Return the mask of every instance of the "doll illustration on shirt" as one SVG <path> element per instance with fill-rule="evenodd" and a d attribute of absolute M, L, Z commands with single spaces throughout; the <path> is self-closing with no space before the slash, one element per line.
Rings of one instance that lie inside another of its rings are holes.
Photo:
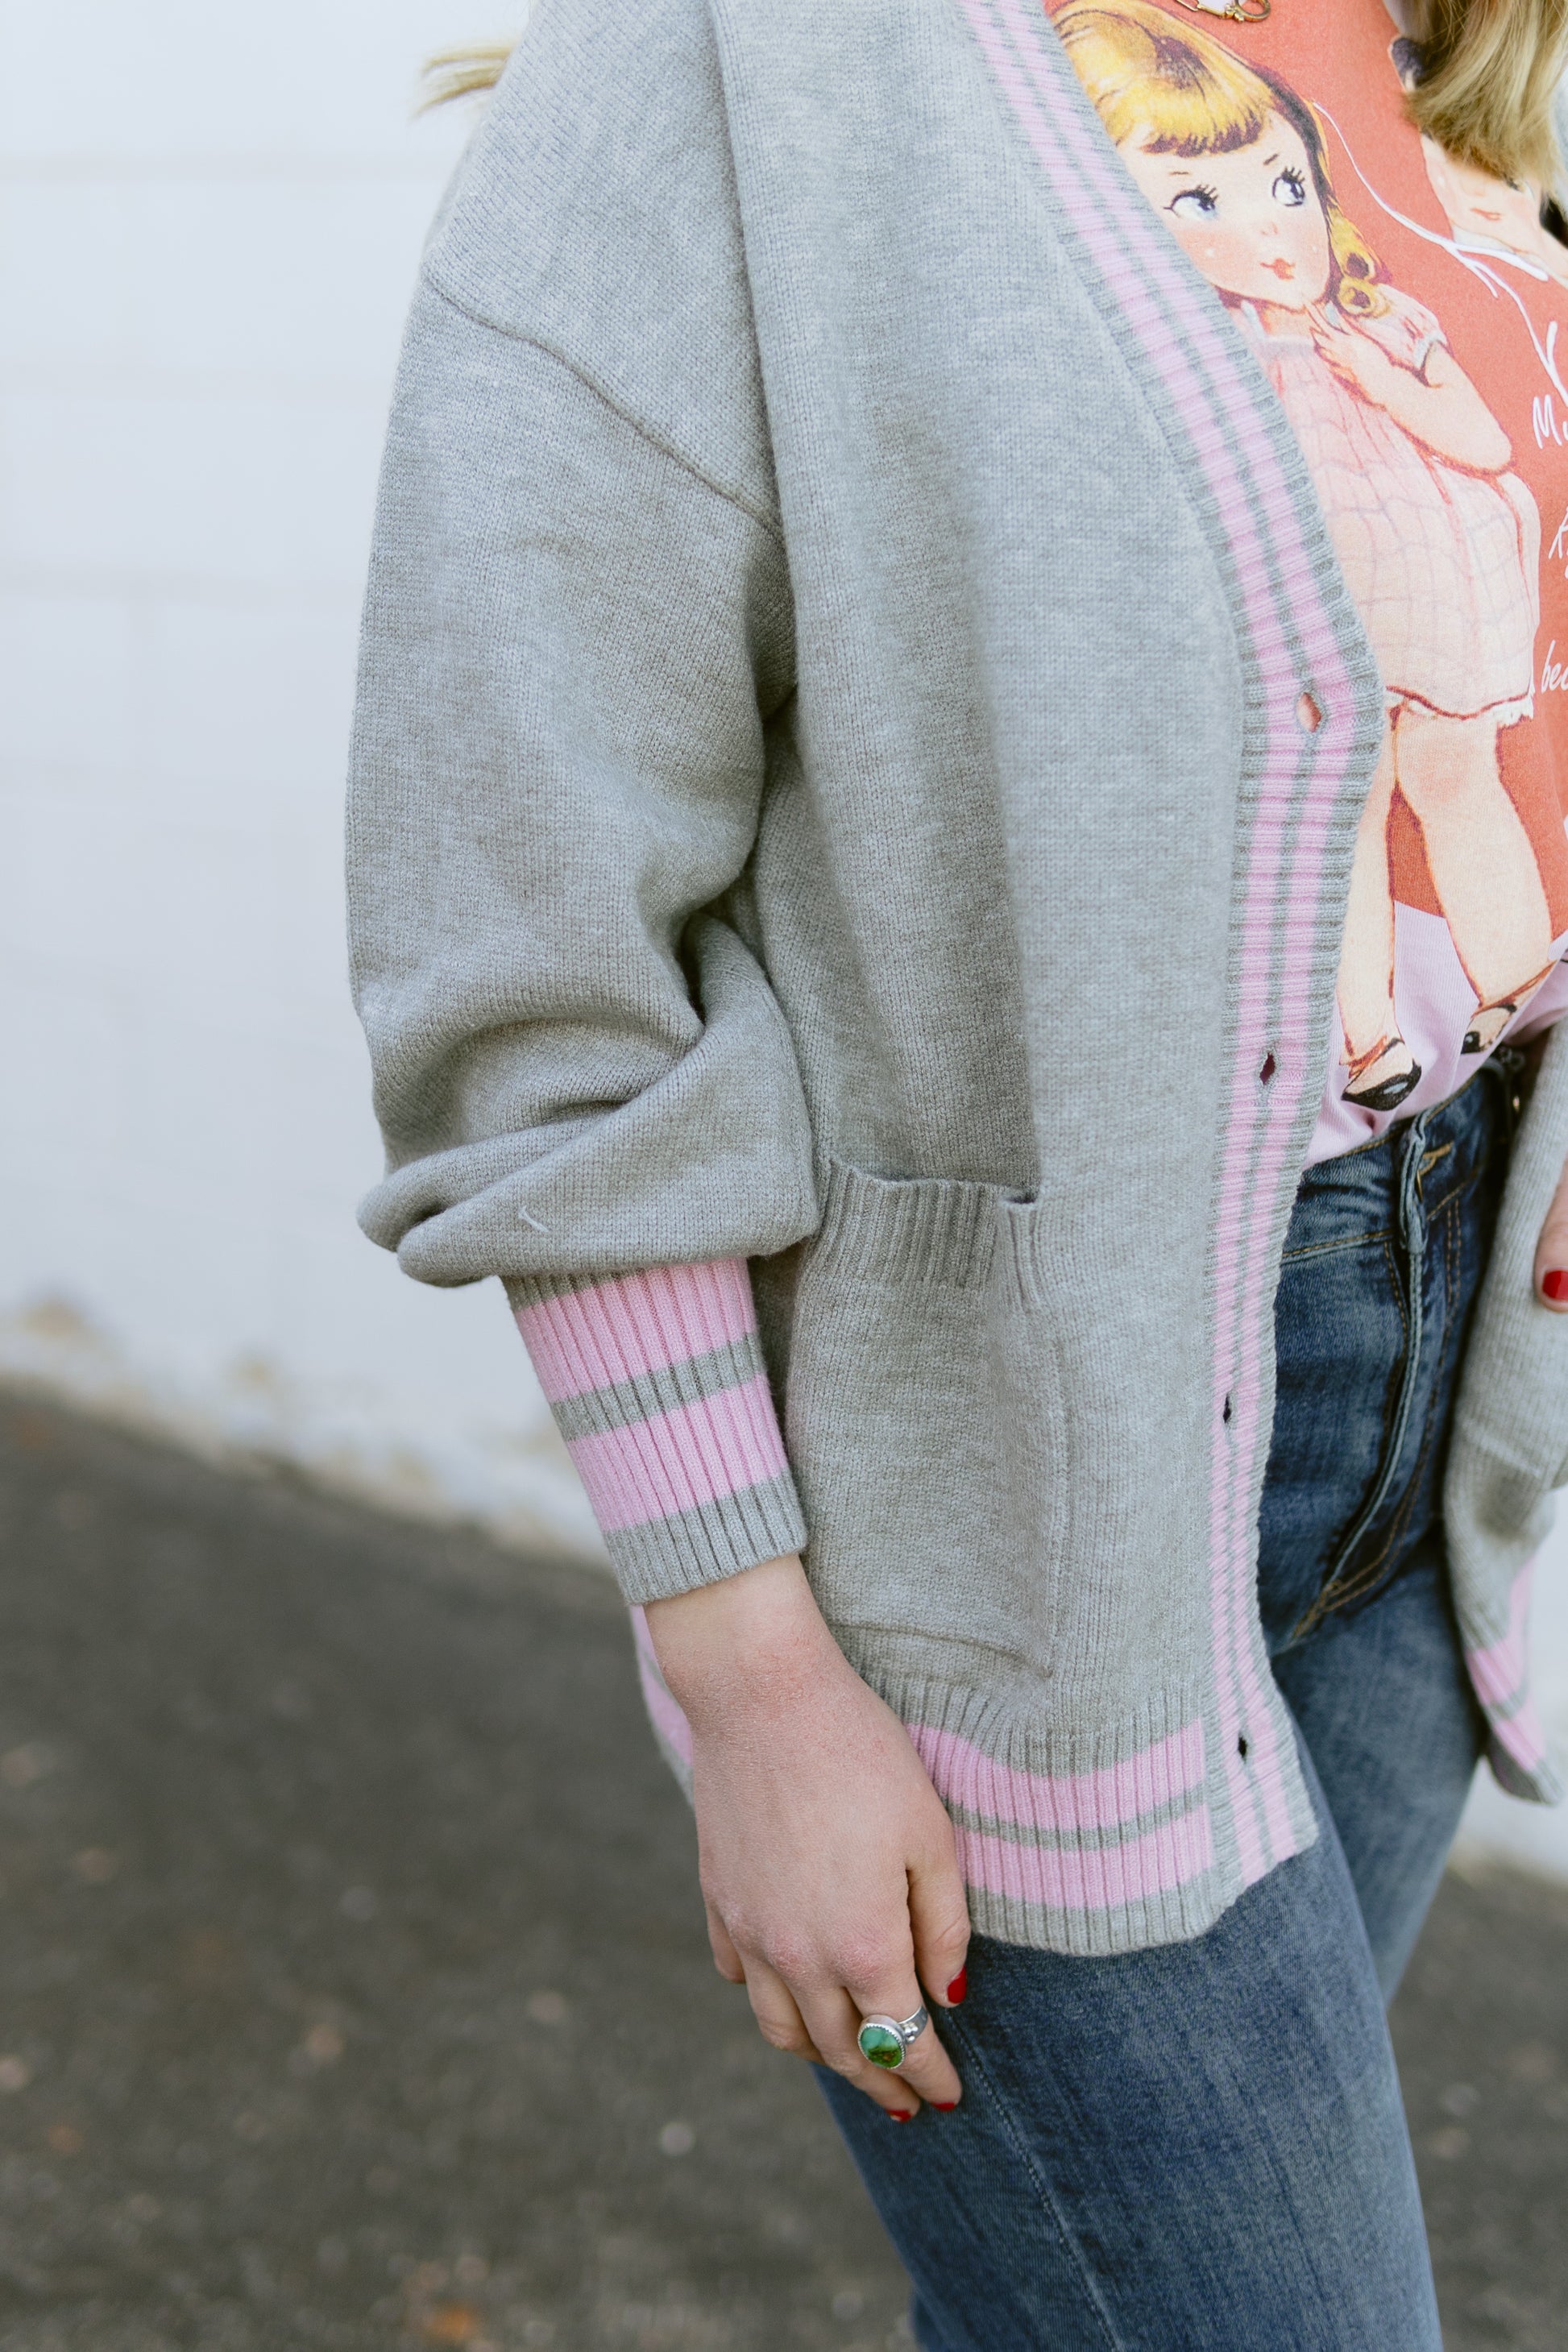
<path fill-rule="evenodd" d="M 1371 247 L 1337 205 L 1318 118 L 1286 84 L 1239 59 L 1203 30 L 1178 26 L 1149 0 L 1070 0 L 1053 21 L 1132 178 L 1247 331 L 1298 436 L 1385 687 L 1388 724 L 1357 838 L 1338 990 L 1348 1101 L 1375 1112 L 1394 1108 L 1417 1086 L 1422 1069 L 1399 1030 L 1394 995 L 1394 913 L 1388 834 L 1397 792 L 1418 824 L 1437 901 L 1477 1002 L 1462 1051 L 1484 1055 L 1554 962 L 1547 898 L 1531 844 L 1499 772 L 1500 731 L 1531 713 L 1541 526 L 1533 497 L 1510 468 L 1510 440 L 1450 351 L 1436 317 L 1388 282 Z"/>

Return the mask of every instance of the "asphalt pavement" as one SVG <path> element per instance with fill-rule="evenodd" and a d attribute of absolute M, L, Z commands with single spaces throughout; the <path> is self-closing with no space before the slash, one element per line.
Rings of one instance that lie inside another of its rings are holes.
<path fill-rule="evenodd" d="M 697 1898 L 690 1822 L 645 1731 L 620 1605 L 593 1571 L 504 1554 L 477 1537 L 389 1520 L 305 1490 L 282 1475 L 235 1475 L 17 1397 L 0 1398 L 0 2352 L 878 2352 L 908 2345 L 902 2278 L 805 2072 L 757 2041 L 742 1995 L 712 1974 Z M 1437 2263 L 1448 2352 L 1568 2352 L 1568 1889 L 1491 1873 L 1447 1882 L 1396 2011 L 1395 2030 Z"/>

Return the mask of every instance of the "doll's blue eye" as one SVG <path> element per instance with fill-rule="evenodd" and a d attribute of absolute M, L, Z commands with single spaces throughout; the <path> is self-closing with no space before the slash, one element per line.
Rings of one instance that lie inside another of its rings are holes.
<path fill-rule="evenodd" d="M 1304 175 L 1292 166 L 1278 175 L 1273 184 L 1272 194 L 1280 205 L 1289 208 L 1298 208 L 1306 202 L 1306 186 Z"/>
<path fill-rule="evenodd" d="M 1169 211 L 1180 217 L 1210 217 L 1218 211 L 1218 194 L 1214 187 L 1204 184 L 1197 184 L 1182 192 L 1170 203 Z"/>

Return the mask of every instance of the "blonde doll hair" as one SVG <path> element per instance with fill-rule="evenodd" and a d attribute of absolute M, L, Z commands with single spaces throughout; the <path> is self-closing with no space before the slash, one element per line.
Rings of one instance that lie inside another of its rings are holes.
<path fill-rule="evenodd" d="M 1412 29 L 1418 37 L 1426 63 L 1424 77 L 1405 99 L 1406 110 L 1420 129 L 1458 159 L 1550 194 L 1557 189 L 1563 170 L 1552 115 L 1552 95 L 1568 62 L 1568 0 L 1412 0 Z M 450 49 L 430 59 L 425 69 L 422 108 L 489 88 L 499 79 L 512 45 L 500 42 Z"/>
<path fill-rule="evenodd" d="M 1303 142 L 1328 230 L 1333 273 L 1328 297 L 1343 310 L 1363 317 L 1386 310 L 1377 257 L 1334 198 L 1321 128 L 1312 111 L 1292 90 L 1262 69 L 1247 66 L 1196 26 L 1179 25 L 1149 0 L 1074 0 L 1055 17 L 1057 28 L 1111 141 L 1120 147 L 1136 134 L 1144 151 L 1191 159 L 1250 147 L 1276 114 L 1289 122 Z"/>

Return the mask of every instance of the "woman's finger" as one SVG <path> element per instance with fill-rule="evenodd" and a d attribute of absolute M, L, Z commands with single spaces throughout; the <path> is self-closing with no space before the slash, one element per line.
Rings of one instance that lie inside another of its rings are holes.
<path fill-rule="evenodd" d="M 866 2094 L 895 2120 L 910 2120 L 921 2103 L 922 2083 L 919 2078 L 930 2070 L 914 2065 L 912 2049 L 902 2068 L 895 2071 L 873 2066 L 863 2056 L 857 2039 L 865 2013 L 842 1987 L 823 1987 L 799 1995 L 803 2019 L 826 2065 Z M 936 2096 L 946 2106 L 956 2103 L 956 2088 L 950 2090 L 939 2078 Z M 917 2045 L 923 2052 L 934 2039 L 928 2028 Z M 905 2017 L 913 2013 L 913 2001 L 906 2010 L 883 2013 Z"/>
<path fill-rule="evenodd" d="M 909 1873 L 909 1907 L 917 1973 L 931 2001 L 939 2007 L 953 2007 L 964 1998 L 970 1926 L 966 1895 L 950 1824 L 943 1816 L 945 1837 L 938 1853 L 911 1864 Z"/>
<path fill-rule="evenodd" d="M 1534 1277 L 1536 1295 L 1542 1303 L 1557 1313 L 1568 1313 L 1568 1168 L 1564 1169 L 1544 1222 L 1535 1255 Z"/>
<path fill-rule="evenodd" d="M 710 1904 L 706 1906 L 709 1937 L 715 1967 L 720 1974 L 732 1983 L 741 1984 L 745 1979 L 744 1966 L 721 1916 Z"/>
<path fill-rule="evenodd" d="M 813 2063 L 825 2063 L 804 2021 L 797 2003 L 786 1982 L 766 1963 L 754 1957 L 745 1962 L 745 1983 L 759 2031 L 773 2048 Z"/>
<path fill-rule="evenodd" d="M 963 2092 L 954 2065 L 930 2022 L 906 2048 L 902 2064 L 896 2072 L 862 2063 L 868 2074 L 911 2088 L 931 2104 L 945 2109 L 957 2104 Z M 853 2013 L 850 2033 L 853 2041 L 863 2021 L 876 2016 L 904 2022 L 927 2004 L 914 1977 L 910 1958 L 906 1957 L 901 1964 L 850 1983 L 845 1988 Z M 816 2011 L 811 2020 L 816 2031 Z"/>

